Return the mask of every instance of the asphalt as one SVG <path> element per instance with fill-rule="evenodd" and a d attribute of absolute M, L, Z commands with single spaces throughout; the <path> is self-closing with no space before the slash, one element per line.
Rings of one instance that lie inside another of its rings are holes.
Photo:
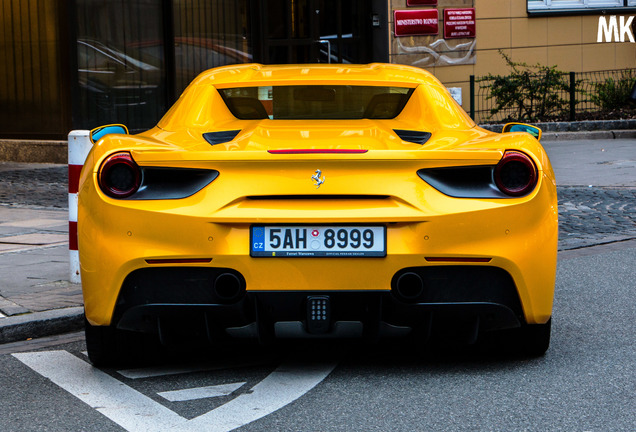
<path fill-rule="evenodd" d="M 20 162 L 0 162 L 0 286 L 0 344 L 81 330 L 83 326 L 83 304 L 80 284 L 69 283 L 69 277 L 67 165 Z M 636 247 L 636 131 L 595 131 L 554 133 L 542 140 L 555 169 L 559 199 L 559 255 L 583 255 L 598 247 L 613 248 Z"/>

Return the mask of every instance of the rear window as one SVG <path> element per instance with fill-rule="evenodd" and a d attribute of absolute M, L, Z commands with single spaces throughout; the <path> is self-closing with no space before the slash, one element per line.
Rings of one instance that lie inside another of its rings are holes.
<path fill-rule="evenodd" d="M 295 85 L 291 86 L 277 86 L 243 87 L 218 89 L 228 108 L 235 117 L 242 120 L 263 119 L 282 119 L 286 120 L 303 119 L 390 119 L 395 118 L 402 110 L 408 101 L 414 89 L 397 87 L 333 85 Z"/>

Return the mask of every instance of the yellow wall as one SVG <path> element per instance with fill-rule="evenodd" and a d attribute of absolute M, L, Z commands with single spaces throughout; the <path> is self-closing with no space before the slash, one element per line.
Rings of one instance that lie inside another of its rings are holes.
<path fill-rule="evenodd" d="M 489 74 L 507 74 L 508 68 L 498 50 L 503 50 L 513 61 L 534 64 L 538 63 L 549 66 L 556 65 L 559 70 L 581 72 L 636 68 L 636 43 L 597 43 L 597 36 L 599 15 L 528 17 L 526 10 L 526 0 L 438 0 L 438 7 L 440 14 L 440 34 L 443 30 L 441 21 L 443 8 L 451 7 L 476 7 L 476 23 L 477 47 L 475 65 L 441 66 L 428 69 L 449 87 L 463 87 L 463 108 L 469 110 L 469 75 L 482 76 Z M 390 26 L 391 51 L 390 58 L 393 63 L 408 63 L 413 60 L 396 54 L 393 32 L 393 22 Z M 389 0 L 391 22 L 394 9 L 416 9 L 406 6 L 406 0 Z M 621 15 L 630 16 L 636 14 L 625 13 Z M 620 16 L 620 10 L 614 13 Z"/>

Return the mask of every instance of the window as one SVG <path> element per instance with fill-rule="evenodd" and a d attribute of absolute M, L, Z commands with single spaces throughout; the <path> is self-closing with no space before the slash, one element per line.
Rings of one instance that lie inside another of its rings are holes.
<path fill-rule="evenodd" d="M 248 87 L 220 89 L 220 93 L 227 106 L 234 116 L 243 120 L 270 119 L 283 119 L 287 120 L 306 119 L 393 119 L 400 113 L 413 92 L 412 88 L 374 86 L 336 85 L 293 85 L 288 86 Z"/>
<path fill-rule="evenodd" d="M 539 12 L 592 12 L 596 10 L 612 9 L 616 8 L 618 9 L 632 6 L 636 6 L 636 0 L 527 0 L 528 13 Z"/>

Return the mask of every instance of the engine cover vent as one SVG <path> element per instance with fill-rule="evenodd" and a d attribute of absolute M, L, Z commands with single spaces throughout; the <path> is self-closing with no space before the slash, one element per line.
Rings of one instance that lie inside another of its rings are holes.
<path fill-rule="evenodd" d="M 210 132 L 202 134 L 205 140 L 212 145 L 220 144 L 232 141 L 238 134 L 242 130 L 227 130 L 229 131 Z"/>
<path fill-rule="evenodd" d="M 402 140 L 418 144 L 424 144 L 431 138 L 432 134 L 429 132 L 418 131 L 406 130 L 393 130 Z"/>

